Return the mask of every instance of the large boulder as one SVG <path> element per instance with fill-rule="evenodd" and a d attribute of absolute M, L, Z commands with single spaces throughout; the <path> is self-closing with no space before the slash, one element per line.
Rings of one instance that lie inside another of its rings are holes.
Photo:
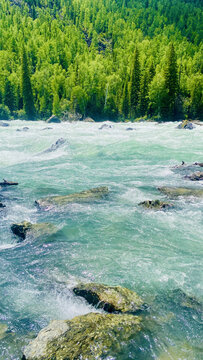
<path fill-rule="evenodd" d="M 46 120 L 47 123 L 61 123 L 61 121 L 56 115 L 52 115 L 49 119 Z"/>
<path fill-rule="evenodd" d="M 16 223 L 11 225 L 11 228 L 12 232 L 22 240 L 23 240 L 28 236 L 38 237 L 41 236 L 45 235 L 49 235 L 53 234 L 57 232 L 57 228 L 52 224 L 48 223 L 43 223 L 33 224 L 29 222 L 25 221 L 23 223 L 19 223 L 19 224 Z"/>
<path fill-rule="evenodd" d="M 95 188 L 77 193 L 69 194 L 71 195 L 57 196 L 52 196 L 40 199 L 34 202 L 41 208 L 48 209 L 50 209 L 56 206 L 66 206 L 67 204 L 74 203 L 81 203 L 93 201 L 101 199 L 108 194 L 109 190 L 108 191 L 108 187 L 104 186 L 105 187 L 101 187 Z"/>
<path fill-rule="evenodd" d="M 80 296 L 86 299 L 88 303 L 92 305 L 97 306 L 97 308 L 101 308 L 110 313 L 134 313 L 144 308 L 144 302 L 135 292 L 123 287 L 119 286 L 109 286 L 101 284 L 91 283 L 85 284 L 80 284 L 73 289 L 73 292 L 78 296 Z"/>
<path fill-rule="evenodd" d="M 177 128 L 180 129 L 187 129 L 191 130 L 195 128 L 194 124 L 191 122 L 187 120 L 182 121 L 180 124 L 179 124 Z"/>
<path fill-rule="evenodd" d="M 131 338 L 136 336 L 141 331 L 141 317 L 130 315 L 119 315 L 109 314 L 89 313 L 89 314 L 76 317 L 71 320 L 54 320 L 45 328 L 41 330 L 36 339 L 32 341 L 29 345 L 25 347 L 23 359 L 26 360 L 82 360 L 93 360 L 98 359 L 98 360 L 108 357 L 117 356 L 125 347 L 125 345 Z"/>
<path fill-rule="evenodd" d="M 192 181 L 198 181 L 203 180 L 203 172 L 197 171 L 199 172 L 196 172 L 190 175 L 185 176 L 185 178 L 186 178 Z"/>
<path fill-rule="evenodd" d="M 184 187 L 160 187 L 157 189 L 166 195 L 170 197 L 189 196 L 199 197 L 203 197 L 203 189 L 184 188 L 182 188 Z"/>
<path fill-rule="evenodd" d="M 139 205 L 140 205 L 147 209 L 161 210 L 165 210 L 173 207 L 173 205 L 169 203 L 158 200 L 147 200 L 138 204 Z"/>
<path fill-rule="evenodd" d="M 0 126 L 3 127 L 9 127 L 11 125 L 9 124 L 4 122 L 0 122 Z"/>

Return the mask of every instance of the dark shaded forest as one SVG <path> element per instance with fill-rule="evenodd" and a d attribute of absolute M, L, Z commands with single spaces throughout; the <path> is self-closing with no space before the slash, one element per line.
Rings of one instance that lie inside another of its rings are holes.
<path fill-rule="evenodd" d="M 177 120 L 185 118 L 202 118 L 203 114 L 203 5 L 201 0 L 56 0 L 0 0 L 0 118 L 43 119 L 55 114 L 66 120 L 67 112 L 77 112 L 85 116 L 91 116 L 97 120 L 108 118 L 114 120 L 134 119 L 142 117 L 163 120 Z"/>

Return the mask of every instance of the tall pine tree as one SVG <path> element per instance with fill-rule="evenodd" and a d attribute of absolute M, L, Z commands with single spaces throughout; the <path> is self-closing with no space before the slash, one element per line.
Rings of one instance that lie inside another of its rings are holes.
<path fill-rule="evenodd" d="M 130 104 L 131 116 L 133 117 L 137 115 L 138 109 L 139 100 L 140 86 L 140 69 L 139 52 L 137 48 L 136 49 L 134 55 L 133 61 L 133 65 L 132 69 L 130 87 Z"/>
<path fill-rule="evenodd" d="M 21 82 L 22 87 L 22 91 L 23 105 L 26 115 L 28 119 L 33 120 L 35 117 L 35 111 L 34 102 L 31 84 L 29 69 L 27 56 L 26 51 L 24 46 L 23 45 L 22 52 L 22 64 L 21 62 L 22 69 L 22 84 Z"/>
<path fill-rule="evenodd" d="M 124 85 L 123 91 L 122 104 L 122 113 L 126 119 L 127 117 L 128 119 L 129 109 L 129 101 L 128 86 L 128 82 L 126 81 Z"/>
<path fill-rule="evenodd" d="M 149 99 L 148 94 L 149 90 L 148 85 L 148 73 L 147 75 L 146 71 L 142 77 L 140 88 L 140 94 L 139 107 L 140 115 L 143 116 L 147 115 L 148 105 Z"/>
<path fill-rule="evenodd" d="M 165 84 L 167 95 L 164 101 L 163 107 L 165 114 L 162 115 L 164 115 L 169 118 L 174 119 L 176 115 L 176 102 L 178 91 L 178 73 L 177 68 L 176 55 L 173 43 L 171 43 L 169 47 L 168 53 L 167 56 L 167 62 L 164 74 L 165 78 Z"/>
<path fill-rule="evenodd" d="M 11 83 L 9 79 L 6 79 L 5 85 L 4 96 L 4 104 L 8 107 L 12 114 L 16 107 L 16 97 L 14 91 L 13 85 Z"/>

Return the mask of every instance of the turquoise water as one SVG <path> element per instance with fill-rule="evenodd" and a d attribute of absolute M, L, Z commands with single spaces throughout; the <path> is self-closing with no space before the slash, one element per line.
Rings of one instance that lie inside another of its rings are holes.
<path fill-rule="evenodd" d="M 0 190 L 0 199 L 7 207 L 0 211 L 0 324 L 8 325 L 8 332 L 0 337 L 0 360 L 21 359 L 23 347 L 52 319 L 69 319 L 95 310 L 84 301 L 75 297 L 70 289 L 80 280 L 100 282 L 115 285 L 119 284 L 136 291 L 149 305 L 148 313 L 157 324 L 137 342 L 133 340 L 124 349 L 122 353 L 108 359 L 124 360 L 131 359 L 187 359 L 198 360 L 203 358 L 202 345 L 202 320 L 200 311 L 180 306 L 180 301 L 171 293 L 175 289 L 180 289 L 203 302 L 202 279 L 202 269 L 203 241 L 202 221 L 203 199 L 191 198 L 174 200 L 175 208 L 168 211 L 147 211 L 137 206 L 139 202 L 150 199 L 166 199 L 156 188 L 160 186 L 187 186 L 202 188 L 202 184 L 193 183 L 183 178 L 183 174 L 172 171 L 172 167 L 183 160 L 189 163 L 203 160 L 203 127 L 198 126 L 193 131 L 176 129 L 177 123 L 164 123 L 114 124 L 113 128 L 100 130 L 98 123 L 74 123 L 50 124 L 51 129 L 42 130 L 48 125 L 42 122 L 33 122 L 13 121 L 8 128 L 0 128 L 0 177 L 19 182 L 18 186 Z M 60 211 L 41 211 L 35 207 L 34 201 L 44 196 L 68 194 L 92 188 L 98 186 L 108 186 L 110 191 L 108 198 L 95 203 L 81 204 L 72 204 Z M 59 230 L 56 235 L 39 237 L 35 240 L 29 238 L 20 244 L 10 230 L 10 224 L 25 221 L 37 222 L 50 222 L 58 226 Z M 61 137 L 68 141 L 55 151 L 42 153 Z M 30 128 L 26 131 L 15 131 L 25 126 Z M 135 131 L 125 131 L 128 126 L 135 128 Z"/>

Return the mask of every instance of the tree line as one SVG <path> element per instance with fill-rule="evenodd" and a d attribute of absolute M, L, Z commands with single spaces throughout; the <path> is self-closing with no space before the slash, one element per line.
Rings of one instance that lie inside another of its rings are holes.
<path fill-rule="evenodd" d="M 68 112 L 78 112 L 84 116 L 91 116 L 96 119 L 107 118 L 114 120 L 131 119 L 142 117 L 150 117 L 162 120 L 173 120 L 185 118 L 203 118 L 203 87 L 202 38 L 201 27 L 203 14 L 201 1 L 179 0 L 101 0 L 0 0 L 0 117 L 5 119 L 11 116 L 15 118 L 42 119 L 54 114 L 65 118 Z"/>

